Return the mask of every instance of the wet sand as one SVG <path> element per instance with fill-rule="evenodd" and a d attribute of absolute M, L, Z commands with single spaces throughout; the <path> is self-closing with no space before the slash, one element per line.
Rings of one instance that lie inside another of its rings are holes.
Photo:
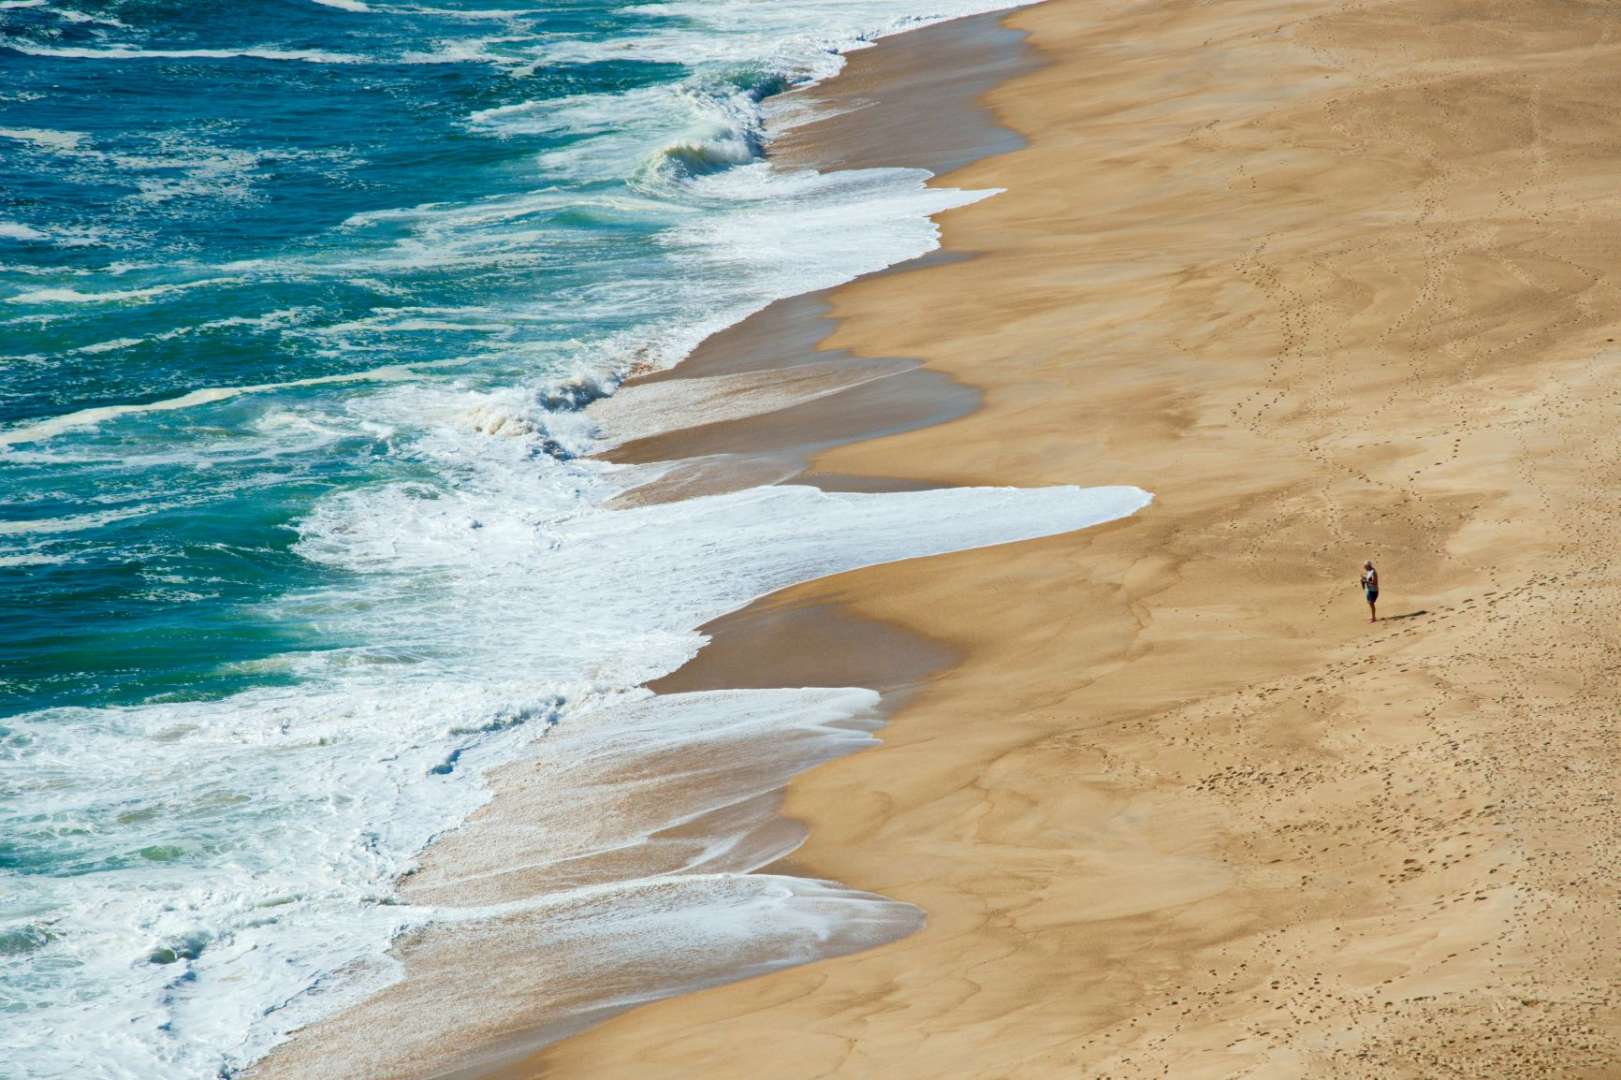
<path fill-rule="evenodd" d="M 978 392 L 904 357 L 857 358 L 844 351 L 820 347 L 835 327 L 827 317 L 827 292 L 817 292 L 779 302 L 706 341 L 678 367 L 631 383 L 593 409 L 600 422 L 619 432 L 635 433 L 641 424 L 654 430 L 603 453 L 603 458 L 625 464 L 679 463 L 624 499 L 629 502 L 665 501 L 790 480 L 817 484 L 827 490 L 890 490 L 941 485 L 920 481 L 807 473 L 813 456 L 834 447 L 945 422 L 970 413 L 979 404 Z"/>
<path fill-rule="evenodd" d="M 860 358 L 906 358 L 981 395 L 980 407 L 952 421 L 816 452 L 811 472 L 971 484 L 1138 483 L 1157 501 L 1137 517 L 1066 537 L 875 568 L 792 589 L 723 626 L 698 663 L 758 672 L 795 650 L 793 641 L 741 629 L 770 608 L 839 610 L 921 633 L 956 656 L 892 717 L 879 748 L 831 761 L 793 780 L 784 809 L 809 832 L 787 867 L 915 904 L 928 924 L 886 946 L 646 1005 L 557 1044 L 502 1076 L 1616 1076 L 1620 1069 L 1616 787 L 1621 587 L 1606 540 L 1621 521 L 1616 271 L 1621 267 L 1614 147 L 1621 136 L 1615 21 L 1602 7 L 1545 3 L 1096 5 L 1057 0 L 1012 16 L 1048 63 L 989 92 L 997 115 L 1029 144 L 944 178 L 951 186 L 1007 188 L 1006 195 L 943 215 L 946 246 L 976 257 L 863 280 L 827 297 L 836 329 L 818 344 Z M 1385 619 L 1371 625 L 1355 583 L 1363 558 L 1380 566 Z M 856 54 L 847 78 L 881 80 L 883 52 Z"/>

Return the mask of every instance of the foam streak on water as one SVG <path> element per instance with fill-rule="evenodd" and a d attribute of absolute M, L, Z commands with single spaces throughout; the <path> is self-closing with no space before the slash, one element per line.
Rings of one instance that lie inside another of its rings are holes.
<path fill-rule="evenodd" d="M 289 1033 L 399 976 L 390 946 L 415 929 L 569 917 L 594 954 L 624 926 L 639 926 L 624 971 L 683 947 L 701 983 L 770 953 L 782 962 L 912 916 L 835 886 L 740 874 L 782 847 L 782 836 L 680 859 L 665 874 L 565 900 L 500 893 L 459 909 L 398 885 L 427 846 L 485 804 L 488 770 L 542 753 L 567 770 L 686 732 L 807 732 L 810 758 L 866 737 L 867 691 L 792 691 L 651 701 L 639 685 L 678 666 L 703 644 L 695 627 L 781 586 L 858 566 L 1062 532 L 1134 512 L 1148 497 L 1135 488 L 943 491 L 871 496 L 780 486 L 623 511 L 606 504 L 645 475 L 587 457 L 618 438 L 586 408 L 635 370 L 673 364 L 706 335 L 781 297 L 832 285 L 931 250 L 935 213 L 991 194 L 929 188 L 921 170 L 781 173 L 763 162 L 765 100 L 783 87 L 837 70 L 837 51 L 920 21 L 997 7 L 997 0 L 724 0 L 628 5 L 317 0 L 261 5 L 163 0 L 2 0 L 0 21 L 0 598 L 0 1077 L 207 1077 L 238 1072 Z M 548 819 L 562 849 L 604 843 L 563 802 Z"/>

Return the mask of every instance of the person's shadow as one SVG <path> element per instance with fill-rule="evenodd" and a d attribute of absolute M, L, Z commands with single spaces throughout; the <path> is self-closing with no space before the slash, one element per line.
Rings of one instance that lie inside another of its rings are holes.
<path fill-rule="evenodd" d="M 1380 621 L 1393 621 L 1411 619 L 1429 614 L 1426 608 L 1413 611 L 1396 615 L 1382 617 Z"/>

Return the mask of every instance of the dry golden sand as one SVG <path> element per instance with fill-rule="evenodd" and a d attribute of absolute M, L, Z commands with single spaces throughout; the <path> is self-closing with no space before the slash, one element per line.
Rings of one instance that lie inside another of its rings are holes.
<path fill-rule="evenodd" d="M 643 1007 L 557 1045 L 521 1072 L 565 1076 L 1619 1076 L 1616 763 L 1621 590 L 1608 546 L 1621 520 L 1616 272 L 1621 266 L 1621 18 L 1611 5 L 1574 3 L 1052 2 L 1013 16 L 1051 63 L 992 92 L 991 104 L 1031 145 L 952 175 L 953 186 L 1001 186 L 1008 194 L 943 217 L 947 245 L 980 257 L 867 280 L 834 293 L 832 349 L 913 358 L 984 393 L 984 408 L 953 423 L 830 451 L 816 468 L 991 484 L 1138 483 L 1158 496 L 1138 517 L 1067 537 L 868 570 L 797 589 L 777 603 L 839 599 L 861 614 L 918 629 L 960 653 L 884 730 L 884 747 L 826 764 L 793 783 L 787 809 L 812 829 L 796 867 L 921 905 L 928 927 L 890 946 Z M 1380 565 L 1389 620 L 1370 627 L 1355 582 L 1364 557 Z"/>

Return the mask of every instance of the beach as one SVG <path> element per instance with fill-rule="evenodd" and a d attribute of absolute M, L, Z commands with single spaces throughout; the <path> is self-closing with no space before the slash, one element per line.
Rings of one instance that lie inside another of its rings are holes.
<path fill-rule="evenodd" d="M 501 1075 L 1611 1076 L 1618 1068 L 1615 921 L 1615 577 L 1602 538 L 1615 521 L 1613 242 L 1611 22 L 1599 9 L 1566 5 L 1090 5 L 1056 0 L 1010 16 L 1043 63 L 989 90 L 984 100 L 1028 144 L 937 180 L 1005 194 L 940 216 L 946 250 L 972 256 L 867 279 L 832 292 L 823 348 L 865 358 L 910 358 L 980 396 L 958 419 L 815 452 L 810 472 L 937 484 L 1138 483 L 1155 504 L 1127 519 L 1066 536 L 861 570 L 792 589 L 719 626 L 696 671 L 763 671 L 799 649 L 747 627 L 784 612 L 829 609 L 934 641 L 952 661 L 922 681 L 881 731 L 882 746 L 826 763 L 791 782 L 784 810 L 807 834 L 782 869 L 915 904 L 925 925 L 888 945 L 644 1006 L 563 1041 Z M 1381 569 L 1381 621 L 1370 625 L 1356 578 L 1364 559 Z M 881 81 L 884 46 L 855 54 L 843 79 Z"/>
<path fill-rule="evenodd" d="M 999 193 L 937 213 L 942 249 L 852 283 L 786 298 L 712 336 L 679 366 L 635 379 L 584 413 L 622 437 L 601 459 L 647 473 L 614 504 L 633 515 L 756 491 L 927 497 L 941 489 L 1140 489 L 1153 495 L 1078 529 L 1011 543 L 967 530 L 929 557 L 904 557 L 781 589 L 706 624 L 703 651 L 594 729 L 562 723 L 537 754 L 490 770 L 494 798 L 426 851 L 398 893 L 442 918 L 396 945 L 400 979 L 279 1046 L 250 1075 L 591 1076 L 1613 1076 L 1621 1066 L 1616 963 L 1616 577 L 1600 541 L 1618 516 L 1614 302 L 1612 23 L 1596 9 L 1559 5 L 1131 4 L 1048 3 L 904 33 L 851 53 L 839 76 L 789 95 L 801 121 L 767 147 L 781 168 L 927 167 L 931 188 Z M 1371 623 L 1357 580 L 1365 559 L 1380 568 L 1380 621 Z"/>

